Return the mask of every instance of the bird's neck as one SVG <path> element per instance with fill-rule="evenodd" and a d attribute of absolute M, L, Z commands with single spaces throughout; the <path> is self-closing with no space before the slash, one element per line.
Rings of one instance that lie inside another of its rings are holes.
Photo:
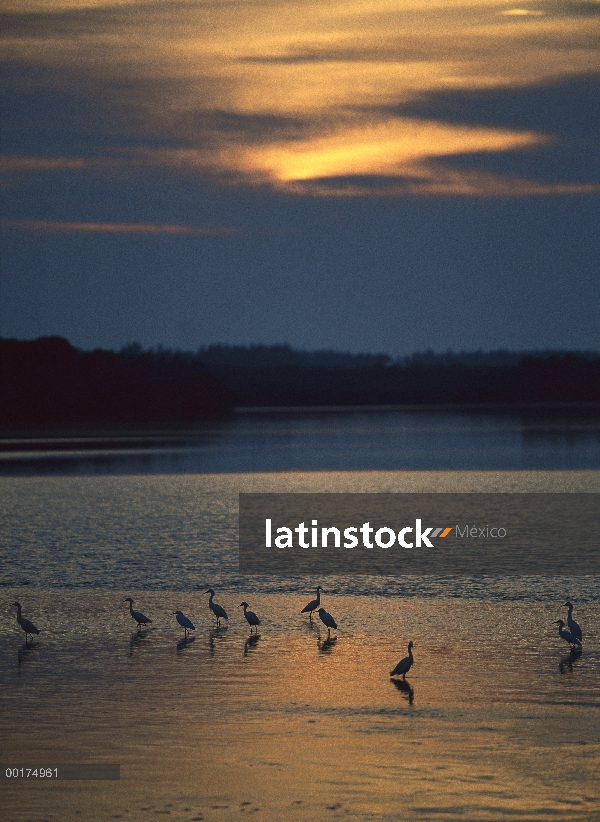
<path fill-rule="evenodd" d="M 133 609 L 132 604 L 133 604 L 130 600 L 129 605 L 130 609 L 130 613 L 133 614 Z"/>

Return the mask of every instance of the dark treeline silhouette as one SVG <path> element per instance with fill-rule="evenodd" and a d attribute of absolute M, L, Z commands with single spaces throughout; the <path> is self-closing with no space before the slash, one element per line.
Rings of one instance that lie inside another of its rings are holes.
<path fill-rule="evenodd" d="M 324 351 L 312 352 L 294 351 L 287 346 L 219 346 L 200 349 L 197 354 L 236 396 L 237 404 L 246 407 L 355 405 L 462 404 L 600 402 L 600 354 L 590 352 L 576 353 L 547 351 L 528 354 L 503 351 L 488 352 L 442 353 L 425 352 L 394 361 L 385 354 L 353 354 Z"/>
<path fill-rule="evenodd" d="M 118 353 L 102 350 L 83 352 L 76 349 L 64 338 L 48 337 L 34 341 L 0 340 L 0 425 L 6 428 L 27 428 L 41 426 L 136 424 L 163 422 L 192 422 L 225 414 L 232 408 L 233 398 L 199 358 L 169 352 L 145 352 L 138 346 L 132 346 Z"/>
<path fill-rule="evenodd" d="M 193 422 L 226 414 L 235 406 L 252 407 L 383 405 L 471 405 L 515 403 L 600 403 L 600 356 L 596 353 L 542 352 L 524 355 L 507 351 L 435 354 L 429 351 L 396 361 L 384 354 L 353 354 L 328 351 L 298 352 L 287 346 L 237 346 L 215 345 L 193 353 L 143 349 L 135 343 L 119 351 L 78 351 L 66 339 L 51 337 L 34 341 L 0 340 L 0 424 L 4 429 L 62 426 Z"/>

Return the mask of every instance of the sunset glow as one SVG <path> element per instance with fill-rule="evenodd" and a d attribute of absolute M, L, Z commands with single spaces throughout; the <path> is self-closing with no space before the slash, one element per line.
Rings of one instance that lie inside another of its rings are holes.
<path fill-rule="evenodd" d="M 272 2 L 185 4 L 86 1 L 54 3 L 37 1 L 12 7 L 22 23 L 9 26 L 3 39 L 9 57 L 48 66 L 48 72 L 62 74 L 77 65 L 83 85 L 100 84 L 111 90 L 110 108 L 123 108 L 125 132 L 133 128 L 152 142 L 181 141 L 181 149 L 161 151 L 169 166 L 180 151 L 195 156 L 195 166 L 202 171 L 231 174 L 249 184 L 270 184 L 279 188 L 302 181 L 351 176 L 436 176 L 428 160 L 482 152 L 523 151 L 549 142 L 548 134 L 407 116 L 402 110 L 427 95 L 454 90 L 513 88 L 544 81 L 567 69 L 570 74 L 590 72 L 596 61 L 592 33 L 599 30 L 595 4 L 587 3 L 585 15 L 561 13 L 557 6 L 502 8 L 495 2 L 365 2 L 295 3 L 276 0 Z M 6 158 L 9 171 L 75 169 L 89 163 L 132 165 L 156 162 L 159 155 L 141 146 L 136 149 L 109 149 L 110 156 L 52 158 Z"/>

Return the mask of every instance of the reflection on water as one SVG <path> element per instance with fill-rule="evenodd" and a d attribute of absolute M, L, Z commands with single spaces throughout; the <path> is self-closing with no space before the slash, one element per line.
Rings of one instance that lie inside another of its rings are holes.
<path fill-rule="evenodd" d="M 337 636 L 331 637 L 330 635 L 326 640 L 321 640 L 320 635 L 317 642 L 318 648 L 320 652 L 324 654 L 330 652 L 337 642 L 338 638 Z"/>
<path fill-rule="evenodd" d="M 600 654 L 599 579 L 590 577 L 383 578 L 379 577 L 278 578 L 240 577 L 237 562 L 237 504 L 240 491 L 465 492 L 488 491 L 599 492 L 599 471 L 338 471 L 230 474 L 153 474 L 162 458 L 150 455 L 148 473 L 128 476 L 122 461 L 114 476 L 0 477 L 0 585 L 7 604 L 18 598 L 42 633 L 26 647 L 13 614 L 0 605 L 0 762 L 120 762 L 122 779 L 114 783 L 61 783 L 26 786 L 3 783 L 3 813 L 14 822 L 126 819 L 139 822 L 165 815 L 171 819 L 228 822 L 250 812 L 270 822 L 322 820 L 507 820 L 591 822 L 600 818 Z M 201 464 L 237 465 L 300 466 L 309 450 L 322 469 L 337 454 L 345 468 L 367 458 L 370 466 L 413 459 L 418 443 L 424 459 L 450 460 L 455 448 L 474 464 L 494 463 L 499 453 L 514 467 L 547 447 L 525 445 L 510 418 L 497 424 L 491 441 L 484 421 L 454 419 L 455 431 L 411 418 L 401 432 L 398 418 L 369 420 L 361 437 L 359 414 L 334 433 L 329 420 L 306 419 L 281 426 L 278 445 L 260 420 L 234 423 L 252 429 L 251 436 L 202 444 Z M 555 623 L 571 600 L 584 633 L 584 653 L 565 654 Z M 554 443 L 550 464 L 598 467 L 597 446 L 586 438 L 589 460 L 578 445 Z M 323 584 L 323 604 L 340 625 L 339 637 L 326 638 L 323 626 L 299 612 Z M 412 638 L 420 651 L 408 681 L 390 681 L 389 673 Z M 131 616 L 122 604 L 124 595 L 135 597 L 154 620 L 150 629 L 132 633 Z M 211 584 L 230 616 L 230 624 L 216 629 L 204 593 Z M 250 636 L 239 603 L 246 597 L 261 618 L 261 633 Z M 196 636 L 183 638 L 172 607 L 181 608 L 196 626 Z"/>
<path fill-rule="evenodd" d="M 247 657 L 250 650 L 256 647 L 260 639 L 260 635 L 258 633 L 254 633 L 249 636 L 244 643 L 244 647 L 243 656 Z"/>
<path fill-rule="evenodd" d="M 261 634 L 249 637 L 242 615 L 226 629 L 216 632 L 199 594 L 181 594 L 181 605 L 197 623 L 197 637 L 182 641 L 168 615 L 173 593 L 149 593 L 145 599 L 156 618 L 152 633 L 134 644 L 145 652 L 129 656 L 129 615 L 116 612 L 119 594 L 91 593 L 87 603 L 105 627 L 93 644 L 81 637 L 70 619 L 58 619 L 19 668 L 15 652 L 21 643 L 14 626 L 0 633 L 1 756 L 23 763 L 34 755 L 62 762 L 95 761 L 120 762 L 122 778 L 119 783 L 57 783 L 52 791 L 30 788 L 24 807 L 22 787 L 3 785 L 6 819 L 106 820 L 120 816 L 142 822 L 163 812 L 176 821 L 201 817 L 208 822 L 238 818 L 239 808 L 260 807 L 260 819 L 309 821 L 333 816 L 332 806 L 348 820 L 439 820 L 596 820 L 599 814 L 600 722 L 600 604 L 587 604 L 579 613 L 586 632 L 586 650 L 562 675 L 557 664 L 560 638 L 550 628 L 563 601 L 544 603 L 495 603 L 327 595 L 327 605 L 343 619 L 344 633 L 326 654 L 299 614 L 304 595 L 254 595 L 257 610 L 277 617 L 261 626 Z M 390 681 L 389 673 L 409 635 L 414 637 L 420 653 L 407 681 Z M 45 612 L 54 595 L 37 591 L 31 604 L 34 611 Z M 81 606 L 75 592 L 63 592 L 67 614 Z M 224 606 L 235 599 L 223 592 Z"/>
<path fill-rule="evenodd" d="M 195 641 L 196 637 L 192 636 L 187 636 L 177 642 L 176 649 L 177 647 L 177 652 L 180 652 L 187 648 Z"/>
<path fill-rule="evenodd" d="M 30 643 L 25 643 L 19 648 L 17 658 L 19 667 L 31 657 L 36 651 L 38 643 L 34 643 L 33 641 Z"/>
<path fill-rule="evenodd" d="M 396 688 L 399 691 L 403 694 L 408 701 L 409 705 L 413 705 L 414 701 L 414 689 L 412 685 L 406 680 L 391 678 L 390 681 Z"/>
<path fill-rule="evenodd" d="M 144 641 L 148 636 L 148 632 L 143 630 L 139 630 L 131 635 L 129 646 L 130 657 L 132 656 L 137 649 L 141 647 Z"/>
<path fill-rule="evenodd" d="M 286 471 L 444 469 L 600 469 L 600 410 L 588 409 L 523 410 L 509 413 L 427 409 L 413 410 L 322 412 L 239 415 L 232 419 L 179 435 L 90 439 L 79 438 L 70 449 L 66 440 L 47 441 L 45 450 L 39 450 L 43 443 L 31 440 L 0 441 L 0 475 L 84 474 L 229 473 Z"/>
<path fill-rule="evenodd" d="M 575 648 L 570 651 L 569 655 L 564 656 L 560 661 L 559 666 L 560 674 L 564 673 L 565 666 L 569 671 L 573 672 L 573 664 L 581 658 L 583 652 L 582 648 Z"/>

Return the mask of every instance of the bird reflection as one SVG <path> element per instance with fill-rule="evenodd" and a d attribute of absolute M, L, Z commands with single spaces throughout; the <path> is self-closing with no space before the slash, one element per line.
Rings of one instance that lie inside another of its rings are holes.
<path fill-rule="evenodd" d="M 212 656 L 214 655 L 216 644 L 215 640 L 217 639 L 222 640 L 226 634 L 228 627 L 226 626 L 222 626 L 214 629 L 209 632 L 208 639 L 210 654 Z"/>
<path fill-rule="evenodd" d="M 20 667 L 31 655 L 38 647 L 38 643 L 34 643 L 33 641 L 29 643 L 26 642 L 19 650 L 18 653 L 18 667 Z"/>
<path fill-rule="evenodd" d="M 251 634 L 245 642 L 243 656 L 247 657 L 250 649 L 254 648 L 257 644 L 260 638 L 260 634 Z"/>
<path fill-rule="evenodd" d="M 320 653 L 330 653 L 334 646 L 337 641 L 338 637 L 337 636 L 333 637 L 328 636 L 328 638 L 322 641 L 321 640 L 320 635 L 317 640 L 318 649 Z"/>
<path fill-rule="evenodd" d="M 130 639 L 129 648 L 129 655 L 132 656 L 136 648 L 141 645 L 142 641 L 148 636 L 148 632 L 140 629 L 139 631 L 133 632 Z"/>
<path fill-rule="evenodd" d="M 582 656 L 582 649 L 576 647 L 571 650 L 569 654 L 560 659 L 559 666 L 560 673 L 563 673 L 565 666 L 568 667 L 569 671 L 573 671 L 573 663 L 577 660 Z"/>
<path fill-rule="evenodd" d="M 313 622 L 309 621 L 302 624 L 302 629 L 308 632 L 308 633 L 315 634 L 320 638 L 320 626 Z"/>
<path fill-rule="evenodd" d="M 407 680 L 396 679 L 392 678 L 390 680 L 397 689 L 402 693 L 404 697 L 408 699 L 409 705 L 412 705 L 414 701 L 414 689 Z"/>
<path fill-rule="evenodd" d="M 192 644 L 195 640 L 195 636 L 188 636 L 178 641 L 176 647 L 178 652 L 183 651 L 187 647 Z"/>

